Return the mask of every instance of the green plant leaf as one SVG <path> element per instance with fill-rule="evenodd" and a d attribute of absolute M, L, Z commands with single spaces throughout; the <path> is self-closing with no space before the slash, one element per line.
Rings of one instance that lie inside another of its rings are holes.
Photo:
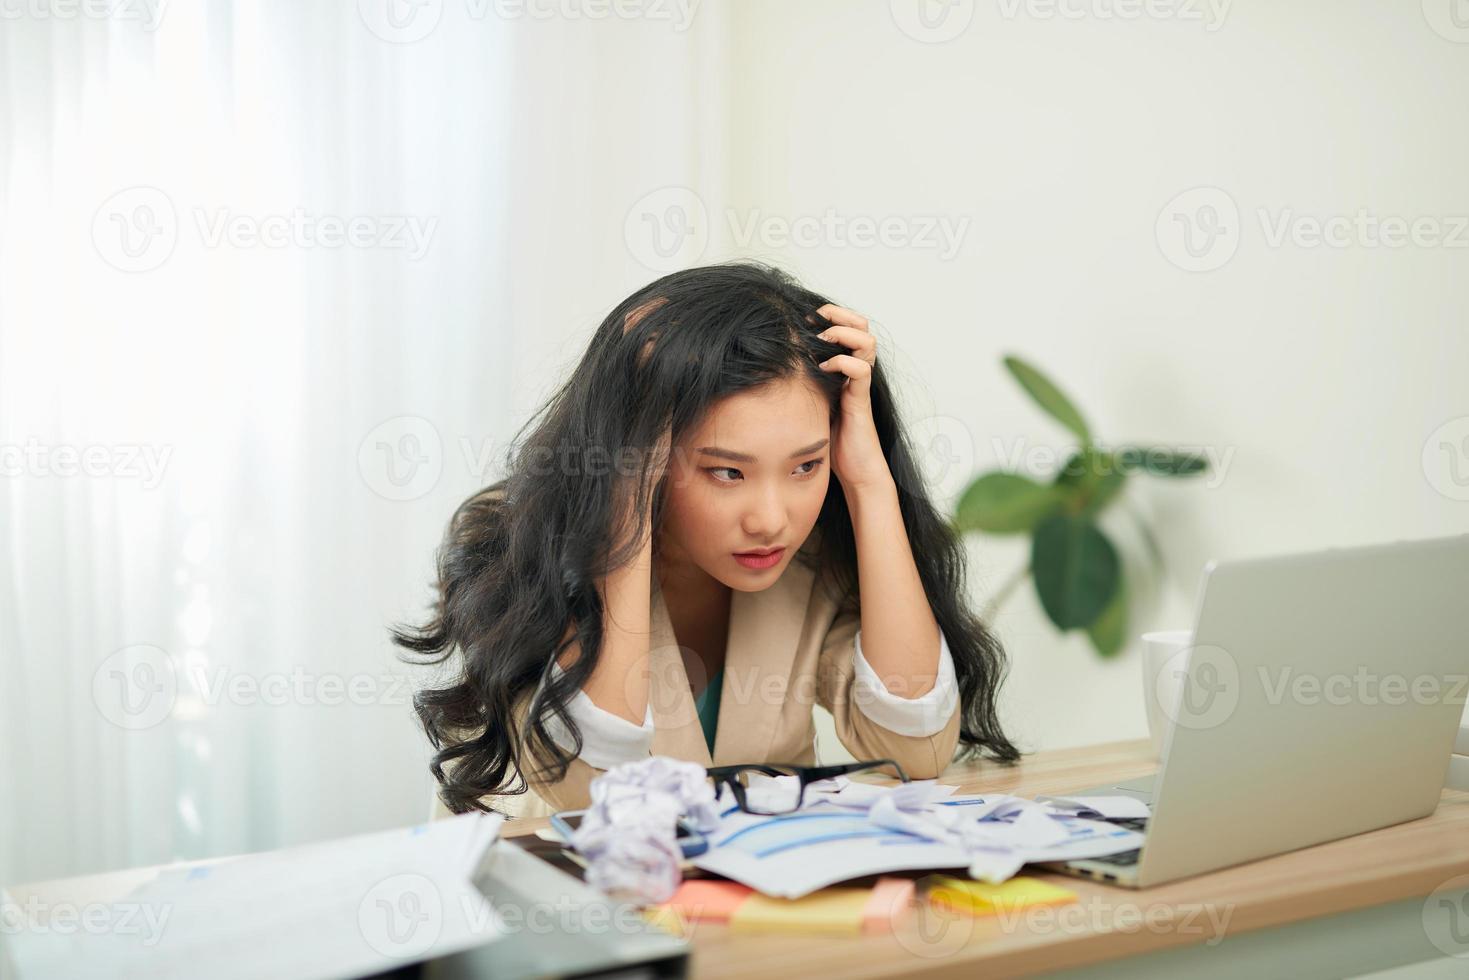
<path fill-rule="evenodd" d="M 1087 425 L 1073 404 L 1049 378 L 1029 363 L 1015 356 L 1006 356 L 1003 362 L 1012 375 L 1041 408 L 1064 425 L 1069 430 L 1078 436 L 1084 445 L 1091 445 L 1091 439 Z"/>
<path fill-rule="evenodd" d="M 1158 476 L 1181 477 L 1195 475 L 1206 471 L 1209 465 L 1206 457 L 1197 453 L 1182 452 L 1160 447 L 1129 446 L 1119 449 L 1116 455 L 1119 463 L 1125 470 L 1141 470 Z"/>
<path fill-rule="evenodd" d="M 1097 619 L 1088 628 L 1088 634 L 1093 646 L 1102 657 L 1113 657 L 1124 648 L 1128 621 L 1127 590 L 1125 580 L 1119 578 L 1113 597 Z"/>
<path fill-rule="evenodd" d="M 1088 627 L 1098 618 L 1111 600 L 1120 581 L 1120 562 L 1116 549 L 1090 518 L 1060 512 L 1037 525 L 1033 538 L 1031 564 L 1039 598 L 1048 616 L 1057 627 L 1063 630 Z"/>
<path fill-rule="evenodd" d="M 1068 501 L 1067 508 L 1070 513 L 1093 517 L 1109 504 L 1126 483 L 1126 472 L 1112 453 L 1099 450 L 1094 447 L 1087 447 L 1072 454 L 1057 474 L 1054 482 L 1057 487 L 1064 489 Z"/>
<path fill-rule="evenodd" d="M 996 471 L 978 477 L 964 492 L 957 506 L 956 525 L 963 531 L 982 531 L 999 534 L 1025 532 L 1030 531 L 1040 519 L 1058 508 L 1065 495 L 1055 487 L 1039 483 L 1020 475 Z"/>

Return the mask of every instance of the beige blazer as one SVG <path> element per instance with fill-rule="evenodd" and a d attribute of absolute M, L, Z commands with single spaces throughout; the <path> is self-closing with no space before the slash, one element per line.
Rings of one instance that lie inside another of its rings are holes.
<path fill-rule="evenodd" d="M 958 740 L 960 709 L 957 704 L 940 730 L 929 736 L 901 735 L 875 722 L 863 710 L 865 688 L 854 689 L 855 641 L 861 614 L 854 601 L 841 606 L 826 576 L 818 576 L 813 561 L 819 534 L 816 530 L 773 585 L 760 592 L 733 591 L 719 715 L 712 758 L 706 744 L 689 681 L 655 575 L 651 600 L 650 705 L 655 728 L 651 752 L 708 766 L 752 762 L 817 764 L 813 707 L 817 703 L 831 712 L 839 740 L 856 759 L 889 758 L 898 761 L 913 779 L 934 778 L 951 762 Z M 525 772 L 530 790 L 523 794 L 482 797 L 484 804 L 513 816 L 533 817 L 589 805 L 589 782 L 604 771 L 575 757 L 562 780 L 551 783 L 540 773 Z M 435 796 L 435 817 L 450 813 Z"/>

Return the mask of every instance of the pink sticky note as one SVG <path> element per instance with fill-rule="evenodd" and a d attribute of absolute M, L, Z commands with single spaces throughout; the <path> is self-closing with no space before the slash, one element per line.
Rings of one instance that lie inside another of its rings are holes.
<path fill-rule="evenodd" d="M 671 899 L 659 907 L 675 909 L 685 918 L 715 921 L 728 921 L 734 911 L 754 891 L 750 887 L 733 881 L 708 879 L 695 879 L 683 881 Z"/>
<path fill-rule="evenodd" d="M 911 908 L 915 894 L 915 883 L 911 879 L 891 877 L 881 877 L 874 886 L 863 912 L 863 929 L 868 932 L 890 932 L 895 925 Z"/>

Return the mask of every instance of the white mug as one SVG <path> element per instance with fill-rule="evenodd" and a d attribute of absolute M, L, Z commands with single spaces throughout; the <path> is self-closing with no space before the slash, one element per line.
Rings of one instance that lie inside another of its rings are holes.
<path fill-rule="evenodd" d="M 1182 675 L 1187 669 L 1188 656 L 1186 652 L 1192 645 L 1192 630 L 1181 629 L 1148 632 L 1142 635 L 1142 667 L 1146 713 L 1153 754 L 1160 764 L 1164 761 L 1165 735 L 1174 715 L 1179 693 L 1182 689 Z"/>

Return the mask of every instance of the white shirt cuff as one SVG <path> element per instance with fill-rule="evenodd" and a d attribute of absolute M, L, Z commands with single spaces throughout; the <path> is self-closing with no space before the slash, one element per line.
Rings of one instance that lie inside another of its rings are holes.
<path fill-rule="evenodd" d="M 934 735 L 944 729 L 958 705 L 959 695 L 952 655 L 941 630 L 938 672 L 933 687 L 921 697 L 905 698 L 890 692 L 863 655 L 860 628 L 855 637 L 854 665 L 854 700 L 864 715 L 884 728 L 901 735 L 923 737 Z"/>
<path fill-rule="evenodd" d="M 568 705 L 568 711 L 580 730 L 583 743 L 579 758 L 593 767 L 607 769 L 622 763 L 639 761 L 650 756 L 655 729 L 650 701 L 646 710 L 644 723 L 640 726 L 622 717 L 597 706 L 585 692 L 578 690 Z M 574 751 L 574 742 L 568 729 L 556 717 L 547 720 L 547 727 L 556 743 L 567 751 Z M 565 673 L 557 662 L 553 661 L 551 669 L 557 680 Z"/>

